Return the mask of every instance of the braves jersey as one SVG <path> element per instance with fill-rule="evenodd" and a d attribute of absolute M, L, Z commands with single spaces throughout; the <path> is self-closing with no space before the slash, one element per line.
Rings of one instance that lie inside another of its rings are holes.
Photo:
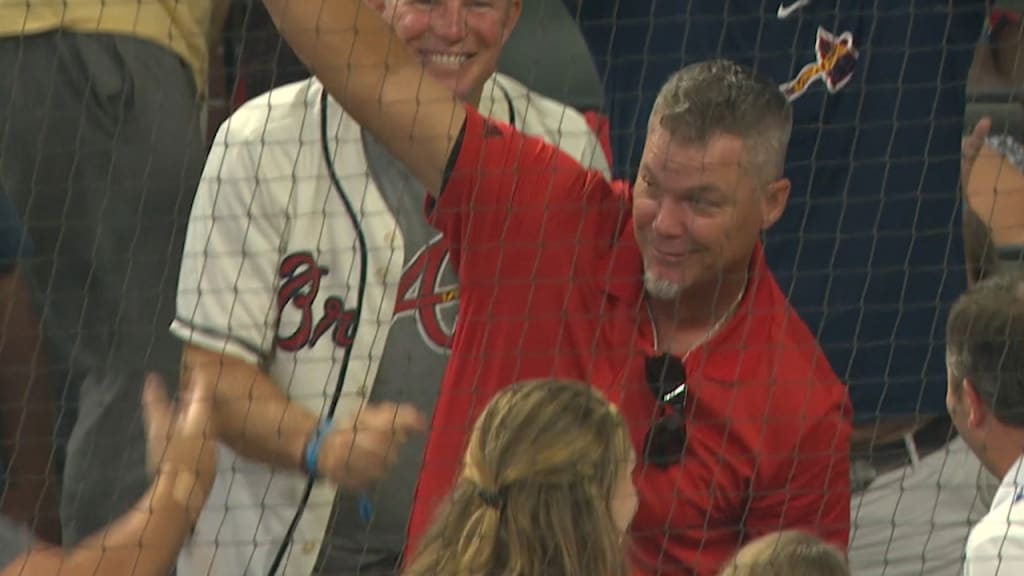
<path fill-rule="evenodd" d="M 894 0 L 883 2 L 840 0 L 733 0 L 725 3 L 690 0 L 565 0 L 581 22 L 582 30 L 604 79 L 616 172 L 631 176 L 639 162 L 648 117 L 660 85 L 683 65 L 722 56 L 749 65 L 776 81 L 794 105 L 794 128 L 785 172 L 794 185 L 784 218 L 768 233 L 765 255 L 783 290 L 817 336 L 839 376 L 847 382 L 858 420 L 875 420 L 881 415 L 945 412 L 944 328 L 947 305 L 965 288 L 958 199 L 959 157 L 968 69 L 983 27 L 986 0 Z"/>
<path fill-rule="evenodd" d="M 414 403 L 428 414 L 432 413 L 447 360 L 458 299 L 458 287 L 444 244 L 422 215 L 426 192 L 332 100 L 327 110 L 330 161 L 338 181 L 336 186 L 325 162 L 321 136 L 321 84 L 308 80 L 279 88 L 242 106 L 218 131 L 191 213 L 172 332 L 189 344 L 257 363 L 294 402 L 323 415 L 339 381 L 345 349 L 353 351 L 334 420 L 344 420 L 366 400 Z M 297 471 L 272 471 L 261 463 L 245 460 L 223 447 L 217 479 L 192 540 L 179 560 L 179 574 L 265 575 L 299 503 L 307 479 Z M 425 441 L 418 437 L 403 448 L 397 468 L 369 496 L 375 507 L 371 523 L 360 520 L 357 497 L 338 493 L 327 481 L 316 482 L 280 574 L 355 573 L 357 566 L 374 566 L 397 558 L 402 550 Z M 558 145 L 575 159 L 608 173 L 607 160 L 581 114 L 533 93 L 510 78 L 498 75 L 487 82 L 481 107 L 495 117 Z M 366 290 L 359 323 L 355 324 L 359 277 L 366 273 Z M 367 270 L 360 270 L 359 228 L 367 242 Z M 359 230 L 346 213 L 342 194 L 357 211 Z"/>

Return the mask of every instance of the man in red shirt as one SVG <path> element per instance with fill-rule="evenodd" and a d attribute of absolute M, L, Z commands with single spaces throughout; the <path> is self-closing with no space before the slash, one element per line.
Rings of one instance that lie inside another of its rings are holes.
<path fill-rule="evenodd" d="M 453 482 L 472 422 L 497 390 L 519 379 L 552 376 L 586 379 L 617 403 L 629 422 L 640 458 L 635 478 L 641 501 L 632 528 L 640 574 L 714 574 L 743 542 L 780 529 L 805 528 L 846 549 L 849 529 L 849 413 L 847 396 L 812 335 L 790 307 L 763 261 L 759 238 L 781 216 L 790 188 L 781 172 L 792 119 L 790 107 L 773 82 L 757 78 L 747 69 L 722 60 L 688 66 L 667 81 L 652 115 L 639 178 L 632 192 L 585 170 L 557 149 L 454 103 L 448 90 L 430 81 L 409 54 L 399 51 L 385 24 L 361 15 L 358 0 L 265 0 L 287 39 L 349 113 L 402 160 L 429 190 L 441 190 L 427 208 L 432 220 L 446 235 L 459 271 L 462 298 L 451 358 L 433 423 L 409 533 L 414 544 Z"/>

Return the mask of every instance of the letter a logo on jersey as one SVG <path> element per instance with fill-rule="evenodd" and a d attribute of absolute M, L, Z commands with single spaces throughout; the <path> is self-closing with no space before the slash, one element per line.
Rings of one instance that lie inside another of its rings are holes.
<path fill-rule="evenodd" d="M 792 101 L 800 97 L 817 80 L 821 80 L 829 92 L 834 94 L 844 87 L 852 78 L 858 57 L 852 33 L 844 32 L 835 36 L 819 26 L 815 43 L 816 61 L 805 65 L 793 80 L 780 85 L 780 89 L 788 100 Z"/>
<path fill-rule="evenodd" d="M 399 282 L 395 314 L 396 319 L 411 315 L 415 317 L 418 328 L 426 344 L 439 353 L 447 353 L 452 343 L 459 294 L 457 280 L 449 263 L 450 255 L 443 237 L 438 234 L 412 258 L 405 268 Z"/>

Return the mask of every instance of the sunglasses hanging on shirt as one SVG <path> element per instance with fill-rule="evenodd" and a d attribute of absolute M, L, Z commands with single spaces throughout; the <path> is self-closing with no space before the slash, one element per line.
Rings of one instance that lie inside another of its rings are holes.
<path fill-rule="evenodd" d="M 684 362 L 679 357 L 667 354 L 649 357 L 645 361 L 646 380 L 662 414 L 652 425 L 647 434 L 644 446 L 644 459 L 648 463 L 661 468 L 666 468 L 681 462 L 686 444 L 685 412 L 687 392 L 687 380 Z"/>

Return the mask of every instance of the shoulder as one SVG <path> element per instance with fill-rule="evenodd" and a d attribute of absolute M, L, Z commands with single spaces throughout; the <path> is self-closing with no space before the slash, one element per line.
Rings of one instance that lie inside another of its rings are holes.
<path fill-rule="evenodd" d="M 320 97 L 323 89 L 317 80 L 311 78 L 275 88 L 251 99 L 238 108 L 221 126 L 218 132 L 218 139 L 227 144 L 236 143 L 240 144 L 256 142 L 266 145 L 279 144 L 283 142 L 295 143 L 312 129 L 316 128 L 320 110 Z"/>
<path fill-rule="evenodd" d="M 966 560 L 965 573 L 971 576 L 992 575 L 1005 572 L 1015 574 L 1024 573 L 1024 502 L 1013 502 L 1011 506 L 994 508 L 972 529 L 966 547 Z"/>

